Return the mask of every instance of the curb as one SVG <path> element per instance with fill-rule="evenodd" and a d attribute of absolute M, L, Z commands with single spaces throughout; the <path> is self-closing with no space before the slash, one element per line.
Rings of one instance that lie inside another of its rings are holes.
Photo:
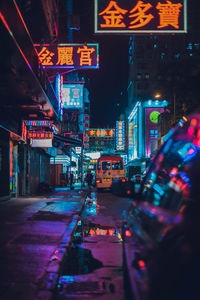
<path fill-rule="evenodd" d="M 82 197 L 83 201 L 81 208 L 78 214 L 74 215 L 71 222 L 65 231 L 62 237 L 61 241 L 52 254 L 44 272 L 43 273 L 36 283 L 38 285 L 38 289 L 35 298 L 34 296 L 34 300 L 50 300 L 54 297 L 53 296 L 59 277 L 59 272 L 63 262 L 65 256 L 66 250 L 69 246 L 70 245 L 72 236 L 77 226 L 78 220 L 81 213 L 82 213 L 87 196 L 88 192 L 85 192 Z"/>

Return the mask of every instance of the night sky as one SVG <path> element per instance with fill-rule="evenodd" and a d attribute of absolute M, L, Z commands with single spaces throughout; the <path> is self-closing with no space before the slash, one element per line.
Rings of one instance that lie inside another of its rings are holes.
<path fill-rule="evenodd" d="M 93 0 L 74 0 L 74 12 L 81 16 L 80 23 L 80 31 L 74 32 L 73 41 L 76 42 L 99 43 L 100 69 L 96 70 L 83 71 L 79 73 L 81 74 L 89 79 L 89 87 L 91 106 L 91 127 L 115 127 L 115 122 L 124 111 L 127 105 L 127 100 L 126 93 L 128 85 L 128 50 L 129 36 L 100 35 L 94 34 L 94 7 Z"/>

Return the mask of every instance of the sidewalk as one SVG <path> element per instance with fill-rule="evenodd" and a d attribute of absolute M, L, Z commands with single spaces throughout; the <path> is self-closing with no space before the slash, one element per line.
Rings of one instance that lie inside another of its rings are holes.
<path fill-rule="evenodd" d="M 0 299 L 16 299 L 20 300 L 39 299 L 50 299 L 52 295 L 52 291 L 55 286 L 61 261 L 62 261 L 66 248 L 69 244 L 72 233 L 77 224 L 78 216 L 82 210 L 86 195 L 86 191 L 77 189 L 80 188 L 76 186 L 74 190 L 63 188 L 57 189 L 55 193 L 47 197 L 22 198 L 14 199 L 0 203 L 0 224 L 1 228 L 0 241 Z"/>

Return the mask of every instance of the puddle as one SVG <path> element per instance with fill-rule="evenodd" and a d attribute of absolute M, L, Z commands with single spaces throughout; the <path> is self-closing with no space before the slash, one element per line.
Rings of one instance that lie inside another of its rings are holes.
<path fill-rule="evenodd" d="M 86 249 L 77 246 L 73 247 L 73 246 L 68 249 L 66 256 L 64 260 L 62 271 L 62 275 L 71 275 L 86 274 L 91 273 L 96 269 L 103 267 L 103 264 L 92 256 L 92 252 L 90 250 Z"/>
<path fill-rule="evenodd" d="M 76 231 L 74 232 L 73 239 L 74 242 L 84 242 L 84 238 L 91 237 L 100 236 L 104 236 L 117 237 L 119 242 L 122 242 L 121 230 L 111 226 L 95 224 L 91 222 L 87 222 L 86 220 L 79 220 Z"/>
<path fill-rule="evenodd" d="M 71 247 L 68 248 L 64 261 L 62 271 L 61 270 L 62 275 L 75 275 L 92 273 L 95 269 L 102 268 L 103 266 L 102 262 L 94 258 L 90 249 L 81 248 L 81 243 L 96 243 L 96 240 L 87 240 L 88 237 L 102 236 L 109 237 L 116 237 L 119 239 L 114 242 L 122 242 L 122 239 L 120 230 L 110 226 L 94 224 L 85 220 L 79 219 L 76 230 L 73 235 Z"/>

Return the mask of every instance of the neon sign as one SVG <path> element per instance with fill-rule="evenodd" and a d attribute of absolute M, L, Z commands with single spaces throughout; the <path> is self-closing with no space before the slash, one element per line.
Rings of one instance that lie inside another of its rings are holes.
<path fill-rule="evenodd" d="M 110 0 L 95 0 L 95 33 L 143 33 L 187 33 L 187 0 L 143 0 L 145 1 L 137 0 L 118 0 L 114 1 Z"/>
<path fill-rule="evenodd" d="M 53 137 L 53 133 L 51 132 L 47 132 L 43 131 L 41 132 L 33 131 L 28 131 L 28 138 L 37 139 L 52 139 Z"/>
<path fill-rule="evenodd" d="M 151 153 L 151 145 L 158 140 L 158 118 L 160 114 L 164 112 L 164 108 L 160 107 L 146 107 L 146 156 L 149 157 Z"/>
<path fill-rule="evenodd" d="M 117 121 L 116 124 L 116 150 L 119 150 L 124 151 L 125 149 L 125 122 L 123 121 Z"/>
<path fill-rule="evenodd" d="M 109 137 L 114 137 L 115 131 L 114 129 L 92 129 L 88 130 L 85 130 L 85 136 L 88 137 L 86 136 L 91 137 L 106 137 L 111 138 Z"/>
<path fill-rule="evenodd" d="M 44 67 L 49 68 L 72 68 L 70 69 L 77 68 L 79 69 L 84 68 L 91 68 L 95 69 L 99 68 L 99 63 L 98 44 L 62 44 L 54 45 L 46 44 L 42 45 L 38 44 L 34 44 L 37 51 L 40 62 Z"/>
<path fill-rule="evenodd" d="M 62 89 L 61 87 L 62 102 L 63 108 L 82 108 L 83 106 L 83 84 L 63 84 Z"/>

